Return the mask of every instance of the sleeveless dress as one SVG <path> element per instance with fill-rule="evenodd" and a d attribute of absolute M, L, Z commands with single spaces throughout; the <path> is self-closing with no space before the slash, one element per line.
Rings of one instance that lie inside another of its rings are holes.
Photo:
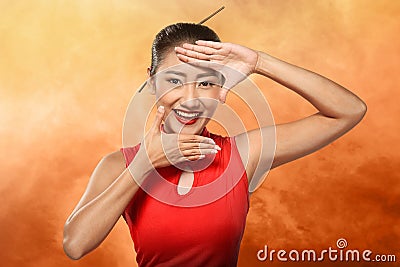
<path fill-rule="evenodd" d="M 194 179 L 193 186 L 187 194 L 179 195 L 176 188 L 182 171 L 173 165 L 156 170 L 165 181 L 159 181 L 148 187 L 139 188 L 126 208 L 122 215 L 128 225 L 137 255 L 136 260 L 139 267 L 160 266 L 188 266 L 192 267 L 201 266 L 237 266 L 240 245 L 244 232 L 246 219 L 249 207 L 248 179 L 233 137 L 224 137 L 210 133 L 205 127 L 201 135 L 211 138 L 221 147 L 221 151 L 214 155 L 208 166 L 202 170 L 194 171 Z M 135 146 L 120 149 L 126 159 L 126 167 L 131 163 L 141 144 Z"/>

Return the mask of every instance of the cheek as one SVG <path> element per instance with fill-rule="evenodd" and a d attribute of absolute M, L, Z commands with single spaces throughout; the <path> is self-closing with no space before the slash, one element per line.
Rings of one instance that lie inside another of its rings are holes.
<path fill-rule="evenodd" d="M 202 104 L 206 111 L 207 116 L 211 116 L 213 115 L 218 106 L 219 100 L 217 97 L 208 97 L 201 100 Z"/>
<path fill-rule="evenodd" d="M 172 91 L 166 93 L 161 92 L 161 90 L 156 90 L 156 98 L 157 102 L 162 103 L 167 106 L 173 104 L 179 97 L 179 96 L 174 90 L 170 90 Z"/>
<path fill-rule="evenodd" d="M 202 97 L 208 98 L 217 99 L 219 98 L 220 90 L 222 89 L 218 88 L 213 88 L 211 89 L 203 90 L 199 89 L 199 96 Z"/>

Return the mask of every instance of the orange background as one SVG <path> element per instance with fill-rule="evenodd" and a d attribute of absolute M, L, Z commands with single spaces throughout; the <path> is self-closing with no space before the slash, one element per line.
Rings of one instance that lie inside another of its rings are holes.
<path fill-rule="evenodd" d="M 136 88 L 144 81 L 149 63 L 151 42 L 157 32 L 166 25 L 181 21 L 197 22 L 222 5 L 227 6 L 225 10 L 206 24 L 218 33 L 223 41 L 242 44 L 325 75 L 353 91 L 367 103 L 368 111 L 363 121 L 343 137 L 317 152 L 271 171 L 263 185 L 251 198 L 251 207 L 240 253 L 239 266 L 286 266 L 292 264 L 275 262 L 257 262 L 256 253 L 266 245 L 273 249 L 323 249 L 336 246 L 336 239 L 343 237 L 347 239 L 349 249 L 368 249 L 381 254 L 399 254 L 400 226 L 399 125 L 399 62 L 400 2 L 388 0 L 286 1 L 154 1 L 77 1 L 44 1 L 0 1 L 0 8 L 0 166 L 1 173 L 0 192 L 0 266 L 135 266 L 135 257 L 127 226 L 121 219 L 100 247 L 79 261 L 70 261 L 62 251 L 63 224 L 84 191 L 89 176 L 102 156 L 121 147 L 122 126 L 125 110 Z M 254 80 L 268 99 L 277 123 L 295 120 L 315 112 L 314 108 L 298 95 L 264 77 L 253 76 Z M 330 266 L 328 261 L 319 266 Z"/>

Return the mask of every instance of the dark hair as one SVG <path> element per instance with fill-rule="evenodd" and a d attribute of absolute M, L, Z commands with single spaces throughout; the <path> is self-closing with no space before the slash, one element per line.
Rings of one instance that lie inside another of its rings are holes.
<path fill-rule="evenodd" d="M 170 49 L 183 43 L 193 43 L 197 40 L 204 40 L 211 41 L 220 42 L 218 35 L 212 30 L 206 26 L 200 24 L 190 23 L 177 23 L 168 26 L 161 30 L 156 36 L 153 42 L 152 47 L 152 57 L 150 69 L 150 75 L 155 74 L 158 67 L 164 59 L 165 55 Z"/>

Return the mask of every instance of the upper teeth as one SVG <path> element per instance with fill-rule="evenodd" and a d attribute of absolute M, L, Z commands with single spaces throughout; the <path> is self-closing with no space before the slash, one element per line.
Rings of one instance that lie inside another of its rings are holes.
<path fill-rule="evenodd" d="M 186 117 L 189 118 L 193 118 L 199 116 L 200 113 L 187 113 L 179 110 L 175 110 L 176 113 L 180 116 Z"/>

